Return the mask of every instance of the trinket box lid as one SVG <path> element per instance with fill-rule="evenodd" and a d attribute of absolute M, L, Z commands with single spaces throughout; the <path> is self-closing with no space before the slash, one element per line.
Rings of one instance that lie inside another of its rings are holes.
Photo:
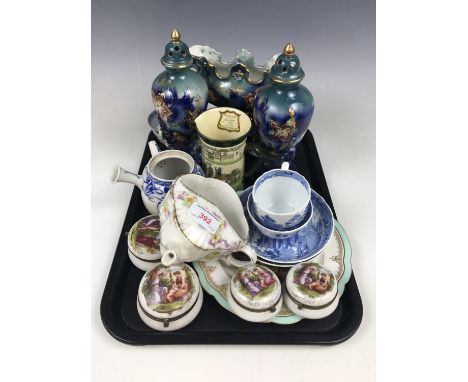
<path fill-rule="evenodd" d="M 300 61 L 298 57 L 295 53 L 295 48 L 290 42 L 283 48 L 283 53 L 279 55 L 272 67 L 271 66 L 270 75 L 271 79 L 275 82 L 287 84 L 294 84 L 299 83 L 303 79 L 305 75 L 300 65 Z"/>
<path fill-rule="evenodd" d="M 237 304 L 243 308 L 255 312 L 259 312 L 274 309 L 277 305 L 281 298 L 281 285 L 279 280 L 275 273 L 267 268 L 256 264 L 238 269 L 234 274 L 231 280 L 230 286 L 230 290 L 232 297 Z"/>
<path fill-rule="evenodd" d="M 160 263 L 152 269 L 145 273 L 140 283 L 138 293 L 138 304 L 145 315 L 149 316 L 153 319 L 157 319 L 174 321 L 179 319 L 188 315 L 199 298 L 200 290 L 199 280 L 195 272 L 186 264 L 182 263 L 166 267 Z"/>
<path fill-rule="evenodd" d="M 171 36 L 171 41 L 166 45 L 165 49 L 165 53 L 161 60 L 162 64 L 167 68 L 172 69 L 179 69 L 186 68 L 191 66 L 193 62 L 193 58 L 188 47 L 185 42 L 181 41 L 181 34 L 177 29 L 173 29 Z"/>
<path fill-rule="evenodd" d="M 291 300 L 299 306 L 321 308 L 332 303 L 337 295 L 337 282 L 332 272 L 320 264 L 313 262 L 300 263 L 292 267 L 289 271 L 286 278 L 286 291 Z"/>
<path fill-rule="evenodd" d="M 137 221 L 132 227 L 129 232 L 127 241 L 129 249 L 133 255 L 146 259 L 152 259 L 160 257 L 160 220 L 158 216 L 154 215 L 149 215 Z"/>

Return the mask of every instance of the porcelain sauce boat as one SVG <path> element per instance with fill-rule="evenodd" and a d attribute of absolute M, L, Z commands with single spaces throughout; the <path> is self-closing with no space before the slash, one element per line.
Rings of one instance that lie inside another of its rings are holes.
<path fill-rule="evenodd" d="M 159 151 L 155 141 L 151 141 L 148 143 L 152 156 L 141 175 L 130 172 L 117 165 L 113 172 L 112 179 L 113 183 L 120 182 L 124 182 L 132 184 L 136 186 L 141 190 L 142 199 L 146 208 L 151 214 L 158 215 L 160 205 L 170 188 L 174 180 L 179 176 L 185 174 L 195 174 L 205 176 L 202 169 L 189 154 L 179 150 L 171 150 Z"/>
<path fill-rule="evenodd" d="M 189 262 L 204 259 L 209 260 L 223 258 L 232 265 L 238 267 L 255 263 L 257 258 L 256 252 L 247 243 L 249 227 L 244 214 L 242 205 L 234 189 L 224 182 L 213 178 L 205 178 L 198 175 L 188 174 L 180 177 L 175 181 L 163 202 L 160 211 L 161 230 L 160 235 L 160 248 L 162 255 L 161 262 L 166 266 L 183 262 Z M 241 252 L 248 257 L 247 261 L 236 259 L 232 254 L 236 252 Z"/>

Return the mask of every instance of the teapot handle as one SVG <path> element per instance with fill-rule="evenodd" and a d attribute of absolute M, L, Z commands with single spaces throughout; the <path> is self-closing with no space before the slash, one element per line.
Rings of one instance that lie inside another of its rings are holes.
<path fill-rule="evenodd" d="M 237 251 L 235 252 L 241 252 L 245 254 L 245 255 L 249 257 L 249 261 L 244 261 L 236 259 L 232 254 L 226 257 L 226 261 L 231 265 L 235 267 L 241 267 L 249 265 L 255 264 L 257 259 L 257 255 L 255 251 L 248 245 L 245 245 Z"/>
<path fill-rule="evenodd" d="M 158 154 L 160 151 L 155 141 L 154 140 L 149 142 L 148 143 L 148 144 L 151 154 L 152 157 Z"/>

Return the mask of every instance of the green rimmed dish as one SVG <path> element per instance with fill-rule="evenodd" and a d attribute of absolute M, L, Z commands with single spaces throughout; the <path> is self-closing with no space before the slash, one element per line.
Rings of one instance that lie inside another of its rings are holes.
<path fill-rule="evenodd" d="M 350 278 L 352 273 L 352 267 L 351 263 L 352 251 L 349 239 L 345 231 L 339 222 L 335 220 L 335 225 L 333 235 L 331 241 L 325 248 L 322 253 L 317 256 L 315 261 L 325 266 L 333 272 L 338 283 L 338 296 L 341 297 Z M 212 295 L 221 306 L 231 312 L 227 298 L 227 295 L 232 274 L 235 272 L 235 268 L 229 267 L 223 261 L 217 260 L 194 262 L 192 263 L 198 275 L 202 287 L 208 294 Z M 277 316 L 272 319 L 271 322 L 282 325 L 288 325 L 296 323 L 303 319 L 290 311 L 284 304 L 283 307 Z M 269 267 L 277 273 L 288 270 L 290 268 L 281 268 Z"/>

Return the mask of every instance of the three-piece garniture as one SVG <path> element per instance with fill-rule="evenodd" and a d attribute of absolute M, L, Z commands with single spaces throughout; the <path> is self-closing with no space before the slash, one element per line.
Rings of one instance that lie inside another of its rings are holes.
<path fill-rule="evenodd" d="M 287 44 L 282 54 L 275 56 L 262 66 L 257 66 L 248 50 L 239 51 L 232 62 L 223 62 L 219 53 L 206 46 L 189 47 L 180 40 L 180 33 L 175 29 L 161 60 L 166 69 L 153 81 L 152 94 L 155 110 L 149 117 L 149 123 L 160 145 L 153 141 L 149 142 L 151 157 L 140 176 L 117 166 L 113 174 L 113 182 L 129 182 L 140 188 L 143 202 L 150 214 L 134 224 L 128 235 L 128 255 L 135 266 L 145 271 L 137 292 L 137 310 L 143 322 L 155 330 L 176 330 L 189 324 L 197 315 L 203 303 L 203 290 L 212 295 L 224 307 L 243 319 L 254 322 L 294 323 L 302 319 L 320 319 L 333 313 L 351 273 L 349 244 L 346 235 L 323 198 L 314 191 L 305 177 L 289 168 L 295 154 L 295 147 L 307 130 L 314 108 L 312 94 L 300 83 L 304 75 L 292 44 Z M 244 179 L 263 170 L 252 185 L 244 190 Z M 252 155 L 253 162 L 248 171 L 244 171 L 245 151 Z M 217 107 L 207 109 L 208 101 Z M 159 150 L 161 144 L 168 149 Z"/>

